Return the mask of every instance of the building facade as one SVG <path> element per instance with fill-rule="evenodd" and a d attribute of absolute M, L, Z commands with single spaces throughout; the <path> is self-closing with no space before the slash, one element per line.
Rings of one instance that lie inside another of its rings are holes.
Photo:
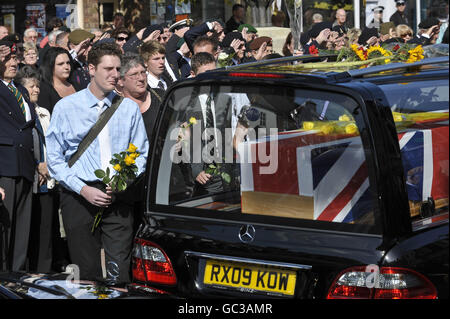
<path fill-rule="evenodd" d="M 300 10 L 302 19 L 300 25 L 301 31 L 308 30 L 312 23 L 312 15 L 319 12 L 325 20 L 333 22 L 336 9 L 343 8 L 347 11 L 347 20 L 350 27 L 364 28 L 372 19 L 372 8 L 380 4 L 385 7 L 383 22 L 389 21 L 389 17 L 395 12 L 395 0 L 274 0 L 270 6 L 268 0 L 142 0 L 138 1 L 130 0 L 24 0 L 20 1 L 8 0 L 0 0 L 0 24 L 5 25 L 13 32 L 21 34 L 29 24 L 38 28 L 41 36 L 45 36 L 45 25 L 50 17 L 57 16 L 65 20 L 68 27 L 72 29 L 79 28 L 89 29 L 102 27 L 111 23 L 114 13 L 119 12 L 123 13 L 125 17 L 125 23 L 133 32 L 151 24 L 166 22 L 170 23 L 188 16 L 196 22 L 215 19 L 226 21 L 231 17 L 233 4 L 238 3 L 246 6 L 246 22 L 258 27 L 273 27 L 273 17 L 277 17 L 276 26 L 289 27 L 291 11 L 288 7 L 294 3 L 301 4 Z M 410 26 L 415 29 L 420 21 L 433 14 L 437 15 L 443 20 L 448 18 L 448 0 L 406 0 Z"/>

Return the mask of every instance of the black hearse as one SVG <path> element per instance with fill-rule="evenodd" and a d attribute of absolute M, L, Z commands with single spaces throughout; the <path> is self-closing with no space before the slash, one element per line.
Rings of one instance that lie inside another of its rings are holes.
<path fill-rule="evenodd" d="M 345 299 L 352 298 L 373 299 L 448 298 L 449 251 L 448 246 L 448 179 L 449 175 L 448 138 L 449 87 L 448 57 L 437 57 L 410 64 L 396 63 L 340 72 L 307 70 L 291 63 L 294 57 L 216 70 L 177 84 L 169 91 L 161 108 L 147 167 L 147 189 L 144 221 L 137 234 L 133 251 L 133 288 L 144 290 L 149 286 L 180 297 L 283 298 Z M 207 113 L 213 104 L 212 119 Z"/>

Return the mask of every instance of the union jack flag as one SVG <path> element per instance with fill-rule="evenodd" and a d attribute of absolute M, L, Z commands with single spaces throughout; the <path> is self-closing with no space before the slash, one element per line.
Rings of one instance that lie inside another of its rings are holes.
<path fill-rule="evenodd" d="M 298 195 L 313 198 L 314 205 L 312 216 L 315 220 L 349 223 L 374 209 L 370 192 L 368 174 L 362 142 L 359 136 L 349 137 L 344 136 L 322 135 L 310 132 L 282 133 L 275 138 L 271 137 L 242 145 L 240 152 L 244 159 L 248 159 L 262 150 L 269 154 L 270 148 L 268 142 L 276 140 L 278 149 L 276 154 L 270 154 L 270 160 L 278 161 L 277 171 L 273 174 L 261 174 L 260 168 L 267 165 L 267 158 L 263 164 L 256 155 L 252 164 L 241 160 L 241 192 L 254 192 Z M 429 130 L 418 130 L 399 134 L 399 140 L 408 188 L 409 200 L 425 200 L 430 196 L 437 198 L 448 197 L 448 126 Z"/>

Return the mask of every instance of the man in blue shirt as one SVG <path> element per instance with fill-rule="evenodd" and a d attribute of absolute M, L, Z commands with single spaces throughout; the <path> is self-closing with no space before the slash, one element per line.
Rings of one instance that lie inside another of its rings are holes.
<path fill-rule="evenodd" d="M 121 58 L 120 48 L 115 43 L 103 43 L 92 48 L 88 56 L 88 62 L 91 82 L 87 88 L 60 100 L 55 106 L 46 138 L 49 172 L 63 187 L 61 198 L 61 207 L 72 263 L 78 265 L 81 279 L 97 279 L 102 276 L 100 253 L 102 245 L 105 251 L 107 270 L 109 265 L 118 265 L 119 271 L 118 282 L 130 282 L 130 265 L 133 234 L 133 206 L 126 203 L 112 203 L 112 197 L 100 189 L 101 183 L 94 174 L 94 170 L 110 168 L 113 173 L 110 162 L 113 154 L 127 150 L 132 142 L 141 154 L 136 160 L 139 175 L 144 171 L 149 147 L 145 126 L 138 105 L 133 101 L 125 97 L 107 124 L 74 165 L 69 168 L 68 161 L 76 151 L 79 144 L 96 122 L 100 114 L 111 105 L 115 94 L 114 89 L 120 76 Z M 98 230 L 91 231 L 95 216 L 101 208 L 106 208 Z"/>

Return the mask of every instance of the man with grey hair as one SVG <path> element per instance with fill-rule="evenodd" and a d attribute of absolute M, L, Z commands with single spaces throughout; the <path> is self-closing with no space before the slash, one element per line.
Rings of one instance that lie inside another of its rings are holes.
<path fill-rule="evenodd" d="M 313 24 L 323 22 L 323 16 L 319 13 L 315 13 L 314 15 L 313 13 L 312 20 Z"/>
<path fill-rule="evenodd" d="M 64 32 L 60 30 L 56 30 L 51 32 L 48 34 L 48 41 L 46 45 L 39 51 L 39 60 L 42 61 L 43 61 L 47 52 L 49 48 L 58 46 L 56 44 L 56 38 L 59 34 L 64 33 Z"/>
<path fill-rule="evenodd" d="M 336 11 L 336 16 L 335 14 L 336 19 L 332 26 L 332 31 L 338 32 L 339 34 L 339 36 L 341 36 L 347 33 L 348 29 L 348 26 L 346 20 L 347 14 L 345 10 L 341 8 Z"/>
<path fill-rule="evenodd" d="M 60 33 L 56 36 L 55 45 L 58 47 L 60 47 L 70 51 L 68 44 L 69 32 L 63 32 L 61 33 Z"/>
<path fill-rule="evenodd" d="M 38 33 L 36 29 L 31 27 L 24 31 L 23 42 L 32 42 L 36 45 L 37 45 L 38 37 Z"/>

